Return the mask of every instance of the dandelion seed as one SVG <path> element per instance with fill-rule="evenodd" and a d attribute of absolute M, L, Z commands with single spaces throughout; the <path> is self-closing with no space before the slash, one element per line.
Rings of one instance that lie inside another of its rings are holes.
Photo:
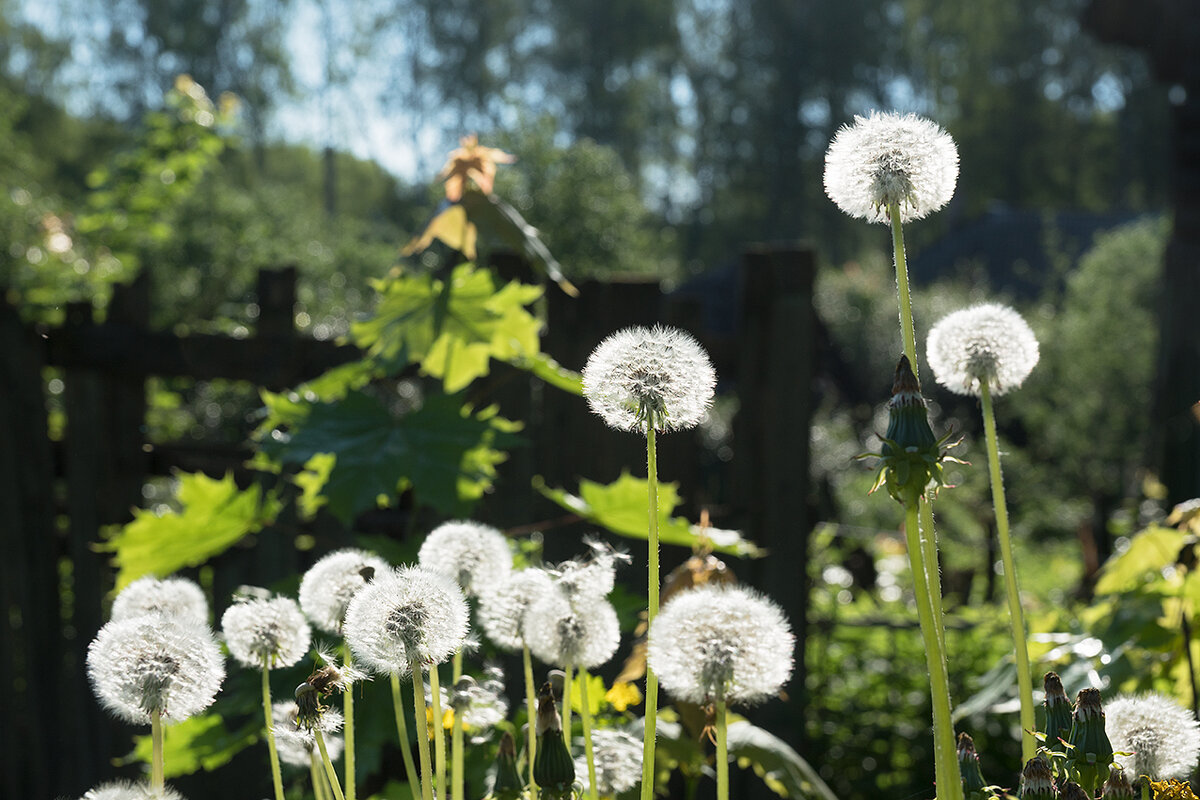
<path fill-rule="evenodd" d="M 207 626 L 209 610 L 207 601 L 202 589 L 193 581 L 181 578 L 158 579 L 153 577 L 144 577 L 131 583 L 117 595 L 113 603 L 111 619 L 117 621 L 153 613 L 161 613 L 180 622 L 187 622 Z"/>
<path fill-rule="evenodd" d="M 650 628 L 647 652 L 648 663 L 664 688 L 681 700 L 700 704 L 723 698 L 730 703 L 750 704 L 762 701 L 776 694 L 790 677 L 793 661 L 794 637 L 782 611 L 773 602 L 751 590 L 735 586 L 708 585 L 678 593 L 663 606 Z"/>
<path fill-rule="evenodd" d="M 958 175 L 958 154 L 953 139 L 935 123 L 915 115 L 873 111 L 868 117 L 856 116 L 853 124 L 841 127 L 826 152 L 824 180 L 827 195 L 845 214 L 871 222 L 890 223 L 889 206 L 897 206 L 902 222 L 920 219 L 943 207 L 953 196 Z"/>
<path fill-rule="evenodd" d="M 628 555 L 617 551 L 605 543 L 594 539 L 585 539 L 585 543 L 591 550 L 590 557 L 564 562 L 553 569 L 551 573 L 555 579 L 555 585 L 558 590 L 564 593 L 573 604 L 606 597 L 612 592 L 615 585 L 616 567 L 619 562 L 626 562 L 630 560 Z"/>
<path fill-rule="evenodd" d="M 1039 348 L 1037 339 L 1020 314 L 1008 306 L 997 304 L 982 304 L 948 314 L 932 327 L 927 341 L 927 358 L 938 382 L 954 393 L 980 396 L 982 383 L 986 382 L 992 395 L 1000 395 L 1019 387 L 1039 361 Z"/>
<path fill-rule="evenodd" d="M 301 608 L 311 621 L 318 629 L 327 633 L 340 635 L 347 607 L 354 594 L 371 580 L 375 574 L 386 572 L 391 567 L 388 563 L 374 554 L 359 549 L 344 549 L 329 553 L 313 564 L 302 578 L 298 595 Z"/>
<path fill-rule="evenodd" d="M 508 702 L 504 695 L 504 686 L 498 669 L 488 668 L 482 683 L 467 675 L 462 676 L 453 688 L 440 687 L 441 708 L 461 717 L 464 731 L 469 734 L 472 744 L 485 741 L 490 730 L 505 720 L 508 710 Z M 431 702 L 432 696 L 430 685 L 425 683 L 427 705 Z"/>
<path fill-rule="evenodd" d="M 620 641 L 620 631 L 616 612 L 607 600 L 598 597 L 585 604 L 573 605 L 563 593 L 555 591 L 543 596 L 529 610 L 525 618 L 524 635 L 532 654 L 544 663 L 560 666 L 571 665 L 576 668 L 591 669 L 606 663 L 615 653 Z"/>
<path fill-rule="evenodd" d="M 149 784 L 124 780 L 105 782 L 89 790 L 82 796 L 81 800 L 183 800 L 183 796 L 175 790 L 169 787 L 165 787 L 160 791 L 156 791 Z"/>
<path fill-rule="evenodd" d="M 418 560 L 421 567 L 442 575 L 457 583 L 468 597 L 478 597 L 482 592 L 506 579 L 512 570 L 512 555 L 507 540 L 501 532 L 493 527 L 470 521 L 452 521 L 443 524 L 431 531 L 420 548 Z"/>
<path fill-rule="evenodd" d="M 111 622 L 102 627 L 89 647 L 87 659 L 88 675 L 98 699 L 114 715 L 132 724 L 149 724 L 153 713 L 159 711 L 164 718 L 180 721 L 194 715 L 211 704 L 224 678 L 224 664 L 220 649 L 206 626 L 179 624 L 158 613 Z"/>
<path fill-rule="evenodd" d="M 238 662 L 247 667 L 260 669 L 264 667 L 275 668 L 292 666 L 307 654 L 311 638 L 311 629 L 297 602 L 287 597 L 275 597 L 267 599 L 256 598 L 240 600 L 229 607 L 222 616 L 222 631 L 231 654 Z"/>
<path fill-rule="evenodd" d="M 524 643 L 523 625 L 530 606 L 545 594 L 554 591 L 554 582 L 550 575 L 542 569 L 528 568 L 512 573 L 510 577 L 493 590 L 482 595 L 478 611 L 479 622 L 487 638 L 501 648 L 512 651 L 520 650 Z"/>
<path fill-rule="evenodd" d="M 656 326 L 652 329 L 637 326 L 621 330 L 604 339 L 592 353 L 583 371 L 583 391 L 590 408 L 611 427 L 621 430 L 645 432 L 651 423 L 657 430 L 680 430 L 694 427 L 703 419 L 712 400 L 716 379 L 709 357 L 699 343 L 688 334 L 675 328 Z"/>
<path fill-rule="evenodd" d="M 298 767 L 309 768 L 315 754 L 319 759 L 319 753 L 312 730 L 299 725 L 299 706 L 294 701 L 283 701 L 272 704 L 273 729 L 280 762 Z M 341 737 L 333 735 L 342 728 L 343 718 L 335 709 L 325 709 L 314 724 L 322 732 L 330 759 L 335 761 L 341 754 L 345 745 Z"/>
<path fill-rule="evenodd" d="M 461 648 L 467 636 L 469 611 L 463 593 L 455 583 L 438 574 L 419 567 L 406 567 L 385 572 L 354 595 L 346 614 L 344 634 L 355 656 L 365 667 L 383 674 L 408 674 L 410 658 L 423 664 L 437 664 L 445 661 Z"/>
<path fill-rule="evenodd" d="M 1155 780 L 1170 778 L 1185 778 L 1190 776 L 1200 757 L 1200 725 L 1190 711 L 1169 697 L 1158 693 L 1148 693 L 1139 695 L 1121 695 L 1105 704 L 1106 728 L 1114 752 L 1132 752 L 1130 756 L 1116 756 L 1117 762 L 1134 776 L 1146 775 Z"/>
<path fill-rule="evenodd" d="M 643 741 L 624 731 L 612 727 L 592 731 L 597 792 L 602 796 L 616 795 L 631 789 L 640 782 L 643 762 Z M 575 759 L 575 772 L 579 775 L 588 775 L 586 757 L 580 756 Z"/>

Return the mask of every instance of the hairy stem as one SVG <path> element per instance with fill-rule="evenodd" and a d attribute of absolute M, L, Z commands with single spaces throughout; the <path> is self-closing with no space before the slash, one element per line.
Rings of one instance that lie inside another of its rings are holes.
<path fill-rule="evenodd" d="M 165 783 L 164 772 L 163 743 L 162 711 L 157 709 L 151 713 L 152 739 L 151 782 L 151 790 L 157 795 L 162 795 Z"/>
<path fill-rule="evenodd" d="M 314 738 L 319 749 L 329 783 L 336 800 L 345 800 L 336 772 L 329 757 L 323 735 L 318 728 L 314 728 L 313 731 Z"/>
<path fill-rule="evenodd" d="M 310 778 L 312 785 L 315 800 L 327 800 L 328 794 L 326 789 L 327 785 L 326 781 L 321 771 L 319 755 L 315 753 L 310 756 Z"/>
<path fill-rule="evenodd" d="M 895 267 L 904 353 L 909 359 L 914 375 L 919 378 L 919 370 L 916 355 L 915 332 L 912 309 L 900 212 L 898 204 L 892 203 L 888 208 L 890 214 Z"/>
<path fill-rule="evenodd" d="M 533 776 L 536 753 L 536 737 L 535 733 L 536 715 L 536 693 L 535 689 L 531 655 L 528 645 L 523 643 L 522 647 L 527 711 L 528 720 L 526 733 L 529 800 L 537 800 L 538 794 L 537 786 Z"/>
<path fill-rule="evenodd" d="M 573 664 L 569 662 L 564 667 L 564 679 L 562 703 L 562 713 L 563 735 L 568 753 L 570 753 L 572 743 L 571 739 L 572 717 L 571 689 L 573 681 Z"/>
<path fill-rule="evenodd" d="M 647 424 L 647 473 L 648 495 L 648 593 L 647 624 L 652 624 L 659 608 L 659 551 L 658 528 L 658 491 L 655 420 L 652 415 Z M 646 672 L 646 690 L 644 728 L 643 767 L 640 800 L 651 800 L 654 794 L 656 727 L 658 688 L 657 678 L 647 663 Z"/>
<path fill-rule="evenodd" d="M 280 763 L 275 740 L 272 707 L 270 696 L 269 669 L 264 663 L 261 684 L 263 709 L 265 720 L 265 735 L 267 742 L 275 796 L 275 800 L 284 800 Z"/>
<path fill-rule="evenodd" d="M 422 679 L 422 666 L 415 656 L 410 658 L 410 668 L 413 686 L 415 723 L 417 727 L 418 750 L 420 759 L 421 783 L 422 800 L 433 800 L 433 785 L 431 759 L 429 748 L 430 730 L 427 707 L 424 698 L 424 687 Z"/>
<path fill-rule="evenodd" d="M 729 800 L 729 770 L 727 744 L 727 711 L 726 702 L 723 696 L 716 701 L 716 750 L 717 800 Z"/>
<path fill-rule="evenodd" d="M 391 677 L 391 684 L 395 721 L 407 778 L 413 800 L 417 800 L 421 790 L 421 782 L 418 776 L 418 771 L 412 755 L 405 714 L 402 703 L 402 689 L 399 674 L 392 672 Z"/>
<path fill-rule="evenodd" d="M 439 800 L 446 797 L 446 748 L 443 723 L 443 714 L 440 695 L 439 668 L 437 664 L 430 664 L 429 673 L 431 704 L 433 715 L 432 731 L 434 738 L 435 770 L 436 780 L 436 794 Z"/>
<path fill-rule="evenodd" d="M 344 756 L 345 792 L 347 800 L 355 800 L 356 790 L 355 761 L 354 710 L 353 685 L 343 690 L 344 734 Z"/>
<path fill-rule="evenodd" d="M 579 672 L 580 676 L 580 700 L 581 708 L 580 715 L 582 721 L 588 777 L 589 797 L 593 800 L 598 800 L 594 748 L 592 738 L 592 719 L 590 709 L 590 700 L 588 690 L 589 676 L 586 669 L 581 667 Z"/>

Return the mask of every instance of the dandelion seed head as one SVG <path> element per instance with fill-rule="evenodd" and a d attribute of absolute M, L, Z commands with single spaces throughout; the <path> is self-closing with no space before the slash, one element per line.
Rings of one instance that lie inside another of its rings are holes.
<path fill-rule="evenodd" d="M 105 782 L 89 790 L 82 795 L 81 800 L 183 800 L 183 796 L 173 788 L 164 786 L 161 791 L 155 791 L 148 783 L 123 780 Z"/>
<path fill-rule="evenodd" d="M 525 619 L 524 635 L 532 654 L 544 663 L 559 666 L 570 664 L 579 668 L 591 669 L 606 663 L 615 653 L 620 641 L 619 623 L 613 605 L 603 598 L 596 598 L 574 606 L 562 592 L 554 591 L 542 597 L 530 607 Z"/>
<path fill-rule="evenodd" d="M 314 753 L 319 753 L 312 730 L 299 725 L 299 706 L 293 701 L 283 701 L 272 704 L 273 731 L 280 762 L 296 767 L 309 768 Z M 343 716 L 334 709 L 326 709 L 319 717 L 314 728 L 321 731 L 330 760 L 334 761 L 340 756 L 344 748 L 342 736 L 333 735 L 343 727 Z"/>
<path fill-rule="evenodd" d="M 477 522 L 457 520 L 442 524 L 429 533 L 420 549 L 418 559 L 421 567 L 443 575 L 458 584 L 469 597 L 477 597 L 483 592 L 507 578 L 512 569 L 512 554 L 505 536 L 497 529 Z"/>
<path fill-rule="evenodd" d="M 856 116 L 853 124 L 844 126 L 836 133 L 826 153 L 824 180 L 827 195 L 845 214 L 871 222 L 890 223 L 889 203 L 897 205 L 902 222 L 920 219 L 943 207 L 953 196 L 958 175 L 958 153 L 953 139 L 934 122 L 911 114 L 873 111 L 868 117 Z"/>
<path fill-rule="evenodd" d="M 982 383 L 986 381 L 992 395 L 1000 395 L 1019 387 L 1039 361 L 1039 346 L 1035 335 L 1019 313 L 1007 306 L 999 304 L 981 304 L 954 312 L 944 317 L 931 328 L 927 343 L 927 358 L 938 382 L 954 393 L 980 396 Z"/>
<path fill-rule="evenodd" d="M 327 633 L 340 635 L 347 607 L 353 595 L 375 575 L 387 571 L 391 566 L 380 557 L 366 551 L 357 549 L 343 549 L 325 555 L 311 566 L 302 578 L 298 595 L 301 608 L 311 621 L 318 629 Z"/>
<path fill-rule="evenodd" d="M 193 581 L 182 578 L 166 578 L 144 577 L 132 582 L 117 595 L 113 603 L 111 619 L 117 621 L 151 613 L 161 613 L 170 618 L 207 626 L 209 610 L 207 601 L 202 589 Z"/>
<path fill-rule="evenodd" d="M 444 662 L 463 646 L 467 636 L 469 615 L 466 599 L 458 585 L 438 573 L 419 567 L 404 567 L 377 574 L 372 582 L 354 595 L 346 614 L 344 634 L 357 660 L 368 669 L 385 674 L 407 674 L 411 657 L 423 664 L 436 664 Z"/>
<path fill-rule="evenodd" d="M 716 378 L 710 359 L 701 345 L 687 333 L 671 327 L 657 326 L 650 328 L 635 326 L 618 331 L 603 340 L 592 353 L 583 371 L 583 391 L 590 408 L 611 427 L 621 430 L 646 432 L 648 421 L 652 420 L 658 430 L 680 430 L 694 427 L 702 421 L 713 398 Z"/>
<path fill-rule="evenodd" d="M 290 598 L 278 597 L 240 599 L 229 607 L 222 616 L 222 632 L 231 655 L 244 666 L 257 669 L 289 667 L 301 660 L 308 652 L 311 639 L 311 629 L 298 603 Z"/>
<path fill-rule="evenodd" d="M 1200 753 L 1200 725 L 1190 711 L 1168 696 L 1156 692 L 1137 695 L 1121 695 L 1105 704 L 1106 730 L 1114 752 L 1132 752 L 1130 756 L 1115 755 L 1116 762 L 1135 776 L 1146 775 L 1155 780 L 1188 777 L 1196 766 Z"/>
<path fill-rule="evenodd" d="M 614 728 L 601 728 L 592 730 L 592 737 L 597 789 L 600 796 L 616 795 L 629 790 L 640 783 L 643 760 L 643 742 L 626 731 Z M 586 776 L 588 772 L 586 757 L 580 754 L 575 760 L 575 774 Z"/>
<path fill-rule="evenodd" d="M 605 543 L 594 539 L 585 539 L 585 543 L 591 551 L 588 557 L 564 562 L 552 570 L 556 587 L 565 594 L 572 603 L 586 602 L 590 598 L 604 598 L 612 592 L 615 585 L 616 568 L 618 563 L 630 560 L 628 555 L 617 551 Z"/>
<path fill-rule="evenodd" d="M 102 705 L 119 718 L 134 724 L 149 724 L 153 712 L 159 711 L 166 720 L 181 721 L 211 705 L 224 678 L 224 660 L 219 647 L 207 626 L 178 623 L 160 614 L 149 614 L 125 620 L 112 621 L 103 626 L 89 646 L 87 658 L 87 671 L 95 693 Z"/>
<path fill-rule="evenodd" d="M 762 701 L 776 694 L 791 675 L 794 637 L 782 612 L 775 603 L 751 590 L 735 586 L 710 584 L 679 593 L 663 606 L 650 628 L 647 655 L 649 665 L 659 677 L 660 684 L 677 698 L 690 702 L 703 703 L 723 697 L 730 703 L 750 704 Z"/>
<path fill-rule="evenodd" d="M 523 624 L 530 606 L 545 594 L 555 591 L 553 579 L 544 569 L 526 568 L 513 573 L 494 589 L 483 594 L 478 609 L 478 620 L 487 638 L 501 648 L 512 651 L 521 649 L 524 643 Z"/>

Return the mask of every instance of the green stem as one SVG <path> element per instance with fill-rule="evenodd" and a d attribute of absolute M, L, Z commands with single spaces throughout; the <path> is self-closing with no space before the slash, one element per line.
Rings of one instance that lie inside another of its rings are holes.
<path fill-rule="evenodd" d="M 263 709 L 265 720 L 265 732 L 268 748 L 274 791 L 276 800 L 284 800 L 280 763 L 273 731 L 273 720 L 269 680 L 269 669 L 264 663 L 261 680 Z"/>
<path fill-rule="evenodd" d="M 164 773 L 163 740 L 162 711 L 157 709 L 151 713 L 152 739 L 151 782 L 152 793 L 157 796 L 163 794 L 165 782 Z"/>
<path fill-rule="evenodd" d="M 564 668 L 564 673 L 565 671 L 562 704 L 563 735 L 568 754 L 570 753 L 572 741 L 571 733 L 572 725 L 572 715 L 571 688 L 573 681 L 573 666 L 569 661 Z"/>
<path fill-rule="evenodd" d="M 1033 758 L 1037 745 L 1033 733 L 1036 726 L 1033 704 L 1033 686 L 1027 646 L 1027 636 L 1019 592 L 1015 561 L 1012 548 L 1006 501 L 1000 462 L 993 406 L 988 381 L 981 381 L 981 402 L 989 464 L 989 469 L 995 517 L 1005 580 L 1014 648 L 1020 700 L 1020 714 L 1022 753 L 1023 762 Z"/>
<path fill-rule="evenodd" d="M 318 765 L 319 760 L 317 754 L 310 755 L 310 776 L 315 800 L 326 800 L 327 796 L 326 786 L 326 782 Z"/>
<path fill-rule="evenodd" d="M 347 800 L 355 800 L 356 792 L 355 757 L 355 738 L 354 715 L 353 684 L 343 691 L 344 731 L 344 756 L 345 792 Z"/>
<path fill-rule="evenodd" d="M 659 608 L 659 551 L 658 528 L 658 499 L 655 419 L 651 416 L 647 425 L 648 538 L 648 593 L 647 624 L 652 624 Z M 640 800 L 651 800 L 654 793 L 656 732 L 658 685 L 656 676 L 647 664 L 646 671 L 646 692 L 644 724 L 643 769 Z"/>
<path fill-rule="evenodd" d="M 430 664 L 429 669 L 429 674 L 431 701 L 433 716 L 432 730 L 434 737 L 435 771 L 436 779 L 436 795 L 439 800 L 446 797 L 445 775 L 446 761 L 446 748 L 443 724 L 443 714 L 440 695 L 439 668 L 437 664 Z"/>
<path fill-rule="evenodd" d="M 319 749 L 327 778 L 336 800 L 345 800 L 336 772 L 329 757 L 322 733 L 319 729 L 314 727 L 313 732 L 314 738 Z"/>
<path fill-rule="evenodd" d="M 716 701 L 716 748 L 717 800 L 729 800 L 729 770 L 727 744 L 727 711 L 725 698 L 721 697 Z"/>
<path fill-rule="evenodd" d="M 919 515 L 921 531 L 921 554 L 923 565 L 930 590 L 936 630 L 943 652 L 947 652 L 945 638 L 942 589 L 935 526 L 931 502 L 921 502 Z"/>
<path fill-rule="evenodd" d="M 465 779 L 463 762 L 464 756 L 464 736 L 462 716 L 463 708 L 455 707 L 452 729 L 451 746 L 451 790 L 453 800 L 463 800 Z"/>
<path fill-rule="evenodd" d="M 398 673 L 391 673 L 391 683 L 394 715 L 406 774 L 413 800 L 418 800 L 421 784 L 418 778 L 418 771 L 412 755 L 405 715 L 402 703 L 402 688 Z"/>
<path fill-rule="evenodd" d="M 433 783 L 429 743 L 430 735 L 428 714 L 424 698 L 424 687 L 422 679 L 422 668 L 418 659 L 414 655 L 410 659 L 410 668 L 413 686 L 415 723 L 417 727 L 418 748 L 421 766 L 421 783 L 422 800 L 433 800 Z"/>
<path fill-rule="evenodd" d="M 598 800 L 598 792 L 597 788 L 594 749 L 592 738 L 592 721 L 588 688 L 589 676 L 586 669 L 581 667 L 579 671 L 580 679 L 580 696 L 581 710 L 580 715 L 582 721 L 589 786 L 589 795 L 592 800 Z"/>
<path fill-rule="evenodd" d="M 529 780 L 528 781 L 529 800 L 537 800 L 538 794 L 537 786 L 533 776 L 536 751 L 536 737 L 535 733 L 536 715 L 536 692 L 534 682 L 531 654 L 527 644 L 522 643 L 522 647 L 528 723 L 526 737 Z"/>
<path fill-rule="evenodd" d="M 458 681 L 462 676 L 462 650 L 460 649 L 454 653 L 452 663 L 452 685 L 456 685 Z"/>
<path fill-rule="evenodd" d="M 895 267 L 904 353 L 908 358 L 914 374 L 919 379 L 918 363 L 916 356 L 915 334 L 902 228 L 899 206 L 893 203 L 888 208 L 890 214 Z"/>

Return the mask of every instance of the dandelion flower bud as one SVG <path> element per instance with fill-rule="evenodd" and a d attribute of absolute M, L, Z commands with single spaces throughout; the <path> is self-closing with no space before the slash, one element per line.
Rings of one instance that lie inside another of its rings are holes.
<path fill-rule="evenodd" d="M 420 549 L 418 559 L 421 567 L 442 575 L 457 583 L 468 597 L 477 597 L 484 591 L 499 584 L 512 572 L 512 555 L 507 540 L 500 531 L 490 526 L 470 521 L 451 521 L 438 526 L 427 536 Z"/>
<path fill-rule="evenodd" d="M 615 653 L 620 641 L 619 622 L 613 606 L 604 598 L 596 598 L 584 604 L 573 605 L 562 592 L 555 591 L 543 597 L 529 609 L 525 620 L 524 635 L 532 654 L 544 663 L 561 666 L 570 664 L 578 668 L 591 669 L 606 663 Z"/>
<path fill-rule="evenodd" d="M 977 396 L 981 394 L 981 384 L 986 382 L 991 394 L 1000 395 L 1019 387 L 1039 361 L 1039 346 L 1035 335 L 1019 313 L 1007 306 L 999 304 L 981 304 L 951 313 L 935 324 L 930 331 L 927 343 L 927 359 L 937 381 L 951 391 L 960 394 Z"/>
<path fill-rule="evenodd" d="M 1057 793 L 1052 771 L 1049 761 L 1043 755 L 1038 755 L 1026 762 L 1020 777 L 1020 796 L 1022 800 L 1055 800 Z"/>
<path fill-rule="evenodd" d="M 375 576 L 390 569 L 390 565 L 380 557 L 366 551 L 355 549 L 344 549 L 329 553 L 313 564 L 303 576 L 298 593 L 300 606 L 309 619 L 318 629 L 327 633 L 340 635 L 347 607 L 353 595 Z"/>
<path fill-rule="evenodd" d="M 701 704 L 722 698 L 731 703 L 753 704 L 776 694 L 791 675 L 794 637 L 782 611 L 773 602 L 751 590 L 735 586 L 707 585 L 679 593 L 664 605 L 650 627 L 647 654 L 648 664 L 657 675 L 661 685 L 678 699 Z"/>
<path fill-rule="evenodd" d="M 1092 688 L 1080 690 L 1077 697 L 1068 742 L 1072 746 L 1068 751 L 1068 761 L 1072 763 L 1079 775 L 1081 784 L 1090 790 L 1096 786 L 1097 782 L 1107 776 L 1108 770 L 1114 759 L 1114 752 L 1106 731 L 1105 719 L 1100 690 Z"/>
<path fill-rule="evenodd" d="M 1045 744 L 1048 749 L 1059 752 L 1066 752 L 1063 742 L 1068 736 L 1071 728 L 1072 708 L 1059 677 L 1055 672 L 1049 672 L 1044 675 L 1045 698 L 1044 703 L 1046 722 L 1046 737 Z"/>
<path fill-rule="evenodd" d="M 299 767 L 308 768 L 315 753 L 319 753 L 312 730 L 301 725 L 299 721 L 299 707 L 294 701 L 283 701 L 272 704 L 273 730 L 280 762 Z M 332 709 L 324 709 L 315 722 L 314 729 L 321 730 L 331 762 L 339 757 L 344 747 L 344 742 L 340 736 L 333 735 L 342 728 L 343 719 L 340 713 Z"/>
<path fill-rule="evenodd" d="M 1069 780 L 1061 785 L 1058 796 L 1058 800 L 1092 800 L 1088 792 L 1079 784 Z"/>
<path fill-rule="evenodd" d="M 958 737 L 957 748 L 957 754 L 964 793 L 968 798 L 983 797 L 987 785 L 982 775 L 978 755 L 972 738 L 965 732 L 961 732 Z"/>
<path fill-rule="evenodd" d="M 443 663 L 463 646 L 467 636 L 469 613 L 465 597 L 457 585 L 441 575 L 419 567 L 404 567 L 377 574 L 372 582 L 354 595 L 346 614 L 344 634 L 357 660 L 370 669 L 383 674 L 407 674 L 411 658 L 425 665 Z"/>
<path fill-rule="evenodd" d="M 151 613 L 159 613 L 186 624 L 192 623 L 207 626 L 209 610 L 207 601 L 202 589 L 193 581 L 182 578 L 159 579 L 152 577 L 144 577 L 131 583 L 117 595 L 113 603 L 111 619 L 117 621 Z"/>
<path fill-rule="evenodd" d="M 1188 778 L 1196 766 L 1200 751 L 1200 725 L 1190 711 L 1169 697 L 1156 692 L 1137 695 L 1121 695 L 1106 704 L 1106 727 L 1113 751 L 1133 753 L 1128 756 L 1116 756 L 1117 762 L 1134 776 L 1146 775 L 1155 780 L 1170 778 Z"/>
<path fill-rule="evenodd" d="M 545 570 L 534 568 L 527 568 L 513 573 L 495 589 L 482 595 L 478 611 L 479 622 L 487 638 L 501 648 L 512 651 L 520 650 L 524 644 L 523 626 L 528 609 L 543 596 L 555 590 L 553 580 Z"/>
<path fill-rule="evenodd" d="M 520 800 L 524 793 L 525 781 L 518 768 L 515 740 L 509 731 L 505 731 L 502 735 L 497 754 L 496 776 L 490 797 L 500 800 Z"/>
<path fill-rule="evenodd" d="M 1134 800 L 1135 796 L 1134 789 L 1125 773 L 1125 770 L 1119 767 L 1114 767 L 1103 785 L 1101 795 L 1102 800 Z"/>
<path fill-rule="evenodd" d="M 643 741 L 622 730 L 613 728 L 602 728 L 592 730 L 592 737 L 597 790 L 601 797 L 614 796 L 627 791 L 640 783 L 643 759 Z M 588 775 L 586 756 L 580 755 L 575 760 L 575 774 Z"/>
<path fill-rule="evenodd" d="M 708 356 L 700 344 L 687 333 L 671 327 L 656 326 L 652 329 L 636 326 L 621 330 L 604 339 L 592 353 L 583 371 L 583 391 L 590 408 L 610 426 L 619 430 L 646 432 L 649 424 L 657 430 L 680 430 L 695 427 L 704 417 L 713 397 L 716 376 Z"/>
<path fill-rule="evenodd" d="M 902 223 L 923 218 L 944 206 L 953 196 L 958 175 L 958 154 L 953 139 L 934 122 L 912 114 L 882 113 L 874 111 L 867 117 L 856 116 L 853 124 L 844 126 L 837 132 L 826 153 L 824 183 L 827 195 L 844 212 L 853 217 L 881 223 L 890 223 L 889 206 L 897 206 Z"/>
<path fill-rule="evenodd" d="M 222 617 L 222 629 L 225 641 L 233 657 L 244 666 L 259 669 L 264 667 L 275 668 L 292 666 L 303 658 L 308 651 L 311 638 L 311 629 L 297 602 L 287 597 L 239 599 L 225 611 Z"/>
<path fill-rule="evenodd" d="M 183 800 L 182 794 L 169 787 L 163 787 L 161 791 L 156 791 L 147 783 L 118 780 L 104 783 L 89 790 L 82 796 L 81 800 Z"/>
<path fill-rule="evenodd" d="M 132 724 L 149 724 L 154 711 L 173 721 L 181 721 L 196 714 L 211 704 L 224 678 L 223 655 L 207 626 L 179 624 L 158 613 L 111 622 L 102 627 L 89 647 L 87 659 L 88 675 L 98 699 L 114 715 Z"/>
<path fill-rule="evenodd" d="M 533 773 L 535 783 L 543 790 L 543 795 L 550 800 L 566 800 L 572 796 L 572 789 L 575 779 L 574 763 L 566 747 L 562 731 L 561 722 L 550 685 L 546 683 L 539 689 L 535 730 L 537 742 Z"/>

